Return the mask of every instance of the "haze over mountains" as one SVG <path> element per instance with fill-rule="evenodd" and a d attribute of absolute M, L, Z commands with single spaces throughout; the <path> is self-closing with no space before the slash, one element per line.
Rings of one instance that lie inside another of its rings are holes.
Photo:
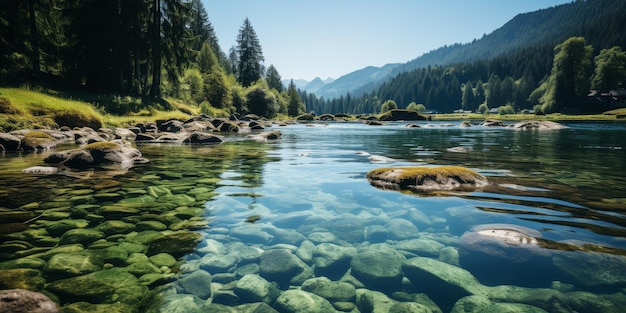
<path fill-rule="evenodd" d="M 626 29 L 626 19 L 623 18 L 624 2 L 618 1 L 594 0 L 596 1 L 579 1 L 527 13 L 519 14 L 499 28 L 479 39 L 475 39 L 471 42 L 462 44 L 457 43 L 433 50 L 405 63 L 397 63 L 389 64 L 379 67 L 371 66 L 343 75 L 335 80 L 325 81 L 317 78 L 310 82 L 298 81 L 296 85 L 301 89 L 327 99 L 333 99 L 349 93 L 354 96 L 359 96 L 365 92 L 370 92 L 386 81 L 403 72 L 407 72 L 419 68 L 438 65 L 448 65 L 456 63 L 464 63 L 485 60 L 529 49 L 551 49 L 557 44 L 572 36 L 583 36 L 593 43 L 594 38 L 605 37 L 601 32 L 611 32 L 618 35 L 613 37 L 617 44 L 623 43 L 626 35 L 622 35 Z M 610 20 L 621 20 L 621 23 L 612 23 L 616 29 L 608 29 L 601 24 Z M 609 42 L 602 42 L 595 45 L 606 46 Z"/>

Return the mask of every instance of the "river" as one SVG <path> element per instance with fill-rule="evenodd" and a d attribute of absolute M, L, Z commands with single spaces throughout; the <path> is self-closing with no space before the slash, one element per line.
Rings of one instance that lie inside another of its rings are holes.
<path fill-rule="evenodd" d="M 379 292 L 395 303 L 412 303 L 445 313 L 480 296 L 495 308 L 501 302 L 537 307 L 549 312 L 618 310 L 626 301 L 620 294 L 626 280 L 626 123 L 564 122 L 568 129 L 545 131 L 514 130 L 508 127 L 461 126 L 454 122 L 422 122 L 411 128 L 400 122 L 374 126 L 349 121 L 281 126 L 282 140 L 262 142 L 247 139 L 244 134 L 227 136 L 223 144 L 211 146 L 189 146 L 142 144 L 136 146 L 151 163 L 137 165 L 126 172 L 96 173 L 89 177 L 43 176 L 22 173 L 20 169 L 43 164 L 44 154 L 5 153 L 0 159 L 0 211 L 5 217 L 1 230 L 0 272 L 28 268 L 46 283 L 25 286 L 51 293 L 66 307 L 85 301 L 94 305 L 112 305 L 124 298 L 129 308 L 154 311 L 180 309 L 202 311 L 213 305 L 240 311 L 250 311 L 250 303 L 264 303 L 280 311 L 289 311 L 285 299 L 288 288 L 315 293 L 307 280 L 326 277 L 333 283 L 346 282 L 358 291 L 345 299 L 324 298 L 340 311 L 364 310 L 365 292 Z M 383 166 L 426 166 L 454 165 L 467 167 L 487 177 L 490 185 L 475 191 L 415 193 L 376 189 L 365 179 L 366 172 Z M 55 282 L 117 268 L 126 269 L 145 287 L 113 286 L 140 291 L 136 298 L 107 293 L 99 296 L 69 295 Z M 136 238 L 173 234 L 182 231 L 199 234 L 199 245 L 177 255 L 177 263 L 169 265 L 150 259 L 154 268 L 138 270 L 129 259 L 154 256 L 149 240 Z M 94 268 L 73 274 L 50 268 L 56 253 L 84 254 L 123 247 L 121 260 L 97 254 Z M 358 262 L 374 252 L 400 259 L 398 276 L 367 276 Z M 260 277 L 277 288 L 275 296 L 256 298 L 243 291 L 243 277 Z M 294 272 L 274 273 L 268 264 L 271 250 L 287 252 Z M 406 265 L 429 258 L 441 268 L 463 269 L 463 274 L 445 280 L 446 273 L 429 272 L 424 265 Z M 70 229 L 94 229 L 103 234 L 90 241 L 64 239 Z M 206 273 L 209 281 L 204 287 L 192 286 L 183 279 L 197 272 Z M 518 286 L 517 296 L 504 296 L 495 291 L 502 286 Z M 16 223 L 7 212 L 28 212 L 29 220 Z M 149 291 L 163 295 L 157 304 L 145 304 Z M 550 301 L 532 294 L 532 290 L 556 292 Z M 49 252 L 69 245 L 68 251 Z M 197 292 L 200 287 L 213 292 Z"/>

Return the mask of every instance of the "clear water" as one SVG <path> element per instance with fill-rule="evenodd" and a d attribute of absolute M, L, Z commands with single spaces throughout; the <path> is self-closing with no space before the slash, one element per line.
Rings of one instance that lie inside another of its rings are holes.
<path fill-rule="evenodd" d="M 432 122 L 421 124 L 421 128 L 407 128 L 402 122 L 373 127 L 357 123 L 337 123 L 275 127 L 283 132 L 282 141 L 256 142 L 239 135 L 231 136 L 222 145 L 203 147 L 142 145 L 138 147 L 151 163 L 132 168 L 126 173 L 101 177 L 103 173 L 96 173 L 92 178 L 80 179 L 63 176 L 34 176 L 21 173 L 21 169 L 35 165 L 43 165 L 42 154 L 21 155 L 8 153 L 0 158 L 0 207 L 3 211 L 18 210 L 21 206 L 38 202 L 40 208 L 70 209 L 77 205 L 76 190 L 87 190 L 88 195 L 114 191 L 125 197 L 135 197 L 150 186 L 164 186 L 176 193 L 194 194 L 195 200 L 185 205 L 201 209 L 209 229 L 195 229 L 205 239 L 215 240 L 227 246 L 238 242 L 264 250 L 278 247 L 296 250 L 297 246 L 292 240 L 280 241 L 275 229 L 294 231 L 317 244 L 324 241 L 343 246 L 363 247 L 369 245 L 364 229 L 377 225 L 387 226 L 391 219 L 404 219 L 412 222 L 418 231 L 406 239 L 430 239 L 461 253 L 460 266 L 467 269 L 485 286 L 511 285 L 535 288 L 552 288 L 557 283 L 567 284 L 569 290 L 611 295 L 626 287 L 626 196 L 626 125 L 617 123 L 565 123 L 570 129 L 555 131 L 518 131 L 507 128 L 460 127 L 455 123 Z M 380 166 L 457 165 L 471 168 L 488 177 L 492 185 L 474 192 L 415 194 L 376 189 L 364 178 L 367 172 Z M 462 236 L 474 227 L 486 224 L 502 224 L 521 226 L 534 230 L 542 252 L 517 261 L 514 256 L 492 257 L 463 246 Z M 567 266 L 593 267 L 599 265 L 586 256 L 607 255 L 603 276 L 616 277 L 608 283 L 584 284 L 585 278 L 573 275 L 545 261 L 566 253 Z M 271 234 L 269 238 L 236 235 L 231 230 L 247 228 Z M 191 264 L 204 255 L 202 244 L 197 250 L 182 257 Z M 376 240 L 393 245 L 403 240 L 388 238 Z M 335 236 L 327 240 L 316 237 L 321 233 L 331 233 Z M 326 273 L 336 281 L 346 273 Z M 402 251 L 407 257 L 420 256 L 419 252 Z M 440 307 L 449 309 L 454 303 L 437 303 Z M 102 206 L 95 196 L 89 203 Z M 428 287 L 413 291 L 429 294 Z M 205 187 L 201 196 L 191 192 Z M 420 255 L 438 259 L 437 255 Z M 233 273 L 236 267 L 224 270 Z M 13 234 L 2 241 L 14 239 Z M 4 260 L 13 258 L 5 253 Z"/>

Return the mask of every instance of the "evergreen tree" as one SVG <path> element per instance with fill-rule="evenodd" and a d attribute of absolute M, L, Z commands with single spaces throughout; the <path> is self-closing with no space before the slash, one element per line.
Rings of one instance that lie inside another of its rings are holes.
<path fill-rule="evenodd" d="M 275 89 L 279 92 L 283 92 L 283 86 L 281 81 L 281 77 L 280 75 L 274 66 L 275 65 L 270 65 L 267 70 L 266 76 L 266 80 L 269 87 Z"/>
<path fill-rule="evenodd" d="M 219 46 L 218 40 L 213 27 L 209 20 L 208 15 L 201 0 L 191 0 L 192 12 L 191 21 L 189 24 L 190 29 L 194 37 L 193 50 L 199 51 L 202 47 L 203 43 L 208 42 L 216 53 L 221 50 Z"/>
<path fill-rule="evenodd" d="M 592 77 L 591 88 L 596 90 L 607 91 L 614 89 L 622 88 L 626 87 L 626 53 L 619 46 L 615 46 L 609 49 L 603 49 L 595 59 L 595 71 Z"/>
<path fill-rule="evenodd" d="M 475 109 L 474 105 L 475 99 L 474 93 L 471 80 L 469 81 L 464 85 L 463 89 L 462 102 L 462 107 L 465 111 L 466 110 L 474 111 Z"/>
<path fill-rule="evenodd" d="M 479 105 L 485 103 L 486 99 L 486 93 L 484 87 L 484 83 L 483 81 L 479 79 L 476 84 L 475 97 L 474 107 L 477 109 Z"/>
<path fill-rule="evenodd" d="M 237 49 L 236 49 L 238 57 L 237 77 L 239 82 L 245 87 L 252 85 L 256 81 L 262 78 L 264 70 L 263 63 L 264 59 L 258 38 L 251 24 L 250 20 L 247 17 L 239 31 L 237 39 Z"/>
<path fill-rule="evenodd" d="M 291 116 L 296 116 L 302 113 L 303 113 L 303 108 L 304 106 L 299 95 L 293 79 L 292 79 L 289 85 L 288 90 L 287 92 L 289 96 L 288 111 L 288 115 Z"/>
<path fill-rule="evenodd" d="M 589 90 L 589 74 L 591 62 L 591 57 L 593 50 L 591 46 L 585 44 L 584 37 L 572 37 L 554 47 L 554 56 L 553 67 L 550 75 L 537 90 L 542 93 L 540 100 L 540 104 L 542 104 L 542 111 L 546 113 L 558 111 L 568 106 L 573 106 L 577 100 L 585 96 Z"/>
<path fill-rule="evenodd" d="M 205 73 L 209 73 L 213 67 L 218 65 L 218 61 L 213 49 L 209 42 L 204 42 L 198 55 L 196 62 L 201 72 Z"/>

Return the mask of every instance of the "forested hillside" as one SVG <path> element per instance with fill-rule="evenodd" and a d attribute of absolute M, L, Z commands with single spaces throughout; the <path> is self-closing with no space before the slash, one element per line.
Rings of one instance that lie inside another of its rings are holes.
<path fill-rule="evenodd" d="M 615 46 L 626 47 L 626 1 L 592 0 L 580 1 L 519 15 L 492 33 L 467 44 L 457 44 L 440 48 L 396 68 L 393 73 L 386 81 L 367 85 L 335 99 L 321 100 L 307 93 L 302 94 L 309 110 L 317 112 L 372 113 L 380 111 L 380 107 L 385 100 L 393 100 L 402 108 L 413 102 L 424 104 L 430 110 L 449 112 L 459 109 L 475 110 L 483 103 L 492 108 L 509 105 L 515 110 L 530 109 L 539 104 L 539 100 L 530 98 L 531 93 L 552 73 L 555 46 L 572 37 L 584 37 L 585 43 L 593 48 L 592 59 L 605 49 Z M 591 82 L 591 71 L 587 78 Z"/>
<path fill-rule="evenodd" d="M 182 101 L 204 113 L 218 113 L 222 115 L 251 113 L 271 117 L 281 114 L 304 112 L 304 105 L 297 97 L 295 86 L 291 84 L 291 90 L 284 90 L 278 71 L 271 65 L 266 68 L 260 42 L 250 20 L 245 18 L 236 39 L 238 43 L 226 54 L 221 49 L 205 8 L 200 0 L 48 0 L 44 1 L 3 1 L 0 10 L 0 84 L 4 86 L 41 86 L 69 92 L 75 96 L 87 93 L 108 95 L 111 100 L 94 103 L 106 112 L 121 115 L 137 112 L 150 106 L 168 110 L 167 97 Z"/>

